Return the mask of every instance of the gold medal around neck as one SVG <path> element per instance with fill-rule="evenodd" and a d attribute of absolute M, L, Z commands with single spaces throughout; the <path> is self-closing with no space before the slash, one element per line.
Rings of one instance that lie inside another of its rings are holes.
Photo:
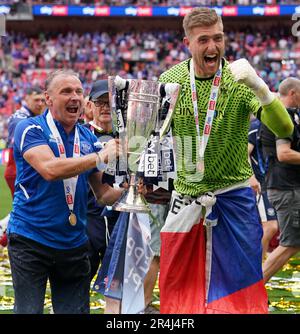
<path fill-rule="evenodd" d="M 77 218 L 75 214 L 72 212 L 71 212 L 69 216 L 69 223 L 73 226 L 75 226 L 77 222 Z"/>

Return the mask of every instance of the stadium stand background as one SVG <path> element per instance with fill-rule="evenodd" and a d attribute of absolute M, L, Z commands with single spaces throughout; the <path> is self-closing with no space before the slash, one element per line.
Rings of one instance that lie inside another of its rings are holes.
<path fill-rule="evenodd" d="M 19 106 L 26 88 L 37 83 L 43 84 L 47 73 L 53 69 L 65 67 L 72 68 L 79 72 L 87 94 L 93 81 L 117 73 L 125 77 L 139 77 L 145 79 L 156 79 L 163 70 L 188 57 L 188 52 L 182 42 L 182 17 L 73 17 L 31 16 L 30 20 L 18 19 L 18 13 L 30 13 L 32 4 L 54 3 L 47 1 L 0 1 L 0 3 L 9 3 L 15 6 L 12 14 L 6 24 L 7 36 L 1 38 L 2 46 L 0 50 L 0 140 L 5 139 L 7 134 L 6 123 L 8 117 Z M 275 92 L 280 81 L 290 75 L 299 77 L 300 43 L 297 37 L 292 35 L 291 29 L 294 23 L 290 16 L 273 16 L 231 17 L 224 16 L 227 49 L 226 56 L 231 60 L 242 57 L 249 59 Z M 152 5 L 174 6 L 178 4 L 184 5 L 203 4 L 222 5 L 299 4 L 299 1 L 248 0 L 224 1 L 209 1 L 205 0 L 191 1 L 151 1 Z M 55 1 L 55 4 L 108 5 L 149 5 L 150 1 L 79 1 Z"/>

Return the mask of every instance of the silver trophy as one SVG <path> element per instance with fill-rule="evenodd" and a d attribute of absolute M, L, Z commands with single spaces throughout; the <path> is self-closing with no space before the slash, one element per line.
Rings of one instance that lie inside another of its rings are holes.
<path fill-rule="evenodd" d="M 110 104 L 112 112 L 114 127 L 117 131 L 122 144 L 126 145 L 125 151 L 126 155 L 119 157 L 119 171 L 122 171 L 129 176 L 129 188 L 112 207 L 115 210 L 129 212 L 149 212 L 150 209 L 146 200 L 142 194 L 138 193 L 138 185 L 142 180 L 141 173 L 145 175 L 154 177 L 159 167 L 157 153 L 150 154 L 146 154 L 149 143 L 155 134 L 161 139 L 169 129 L 172 118 L 180 92 L 180 85 L 175 83 L 170 83 L 164 84 L 157 81 L 130 79 L 126 80 L 118 76 L 110 76 L 108 79 Z"/>

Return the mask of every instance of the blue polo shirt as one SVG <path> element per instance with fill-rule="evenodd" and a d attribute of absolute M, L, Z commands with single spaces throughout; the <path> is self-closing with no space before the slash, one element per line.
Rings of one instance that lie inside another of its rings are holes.
<path fill-rule="evenodd" d="M 74 207 L 74 212 L 77 217 L 77 224 L 74 226 L 70 225 L 68 218 L 70 213 L 66 202 L 63 181 L 47 181 L 23 158 L 23 154 L 30 148 L 42 145 L 48 145 L 51 149 L 56 157 L 60 157 L 56 142 L 48 126 L 46 119 L 47 109 L 44 114 L 36 117 L 27 119 L 22 121 L 16 126 L 14 140 L 14 157 L 16 162 L 17 174 L 12 212 L 8 227 L 8 234 L 15 233 L 36 241 L 47 246 L 59 249 L 69 249 L 81 246 L 87 241 L 86 230 L 85 232 L 88 192 L 88 178 L 90 174 L 98 170 L 92 169 L 79 175 L 76 188 Z M 77 124 L 80 140 L 80 155 L 83 156 L 98 150 L 93 144 L 98 140 L 87 128 Z M 65 146 L 67 157 L 72 157 L 75 129 L 68 135 L 66 133 L 60 123 L 55 121 L 57 127 Z"/>

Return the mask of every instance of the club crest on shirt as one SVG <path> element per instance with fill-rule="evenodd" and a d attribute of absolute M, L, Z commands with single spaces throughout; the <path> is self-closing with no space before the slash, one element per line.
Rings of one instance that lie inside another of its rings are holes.
<path fill-rule="evenodd" d="M 88 154 L 92 152 L 93 151 L 92 148 L 91 144 L 85 141 L 81 141 L 80 145 L 81 147 L 81 148 L 80 152 L 85 155 L 86 154 Z"/>

